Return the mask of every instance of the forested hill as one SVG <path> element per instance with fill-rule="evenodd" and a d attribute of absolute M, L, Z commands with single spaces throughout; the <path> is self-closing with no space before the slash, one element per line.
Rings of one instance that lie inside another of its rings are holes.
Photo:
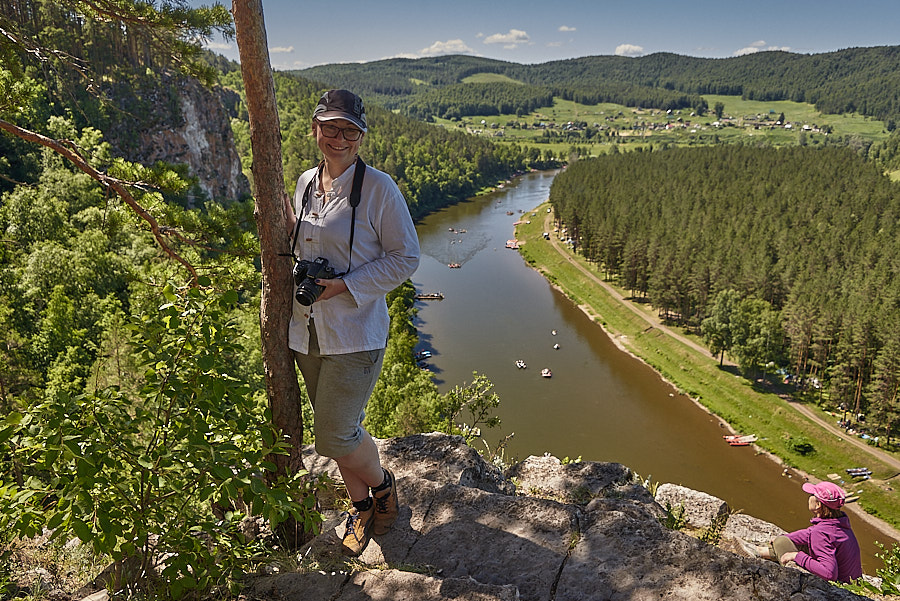
<path fill-rule="evenodd" d="M 784 367 L 804 381 L 820 383 L 828 406 L 836 410 L 839 405 L 867 414 L 869 426 L 881 435 L 895 436 L 899 417 L 896 401 L 900 355 L 900 187 L 848 149 L 799 147 L 776 149 L 725 146 L 606 156 L 573 164 L 553 182 L 550 198 L 567 236 L 578 242 L 578 251 L 604 267 L 604 271 L 636 296 L 645 296 L 668 317 L 702 333 L 714 354 L 725 350 L 750 375 L 757 376 L 767 365 Z"/>
<path fill-rule="evenodd" d="M 525 84 L 547 86 L 559 97 L 576 90 L 606 89 L 605 98 L 611 86 L 628 86 L 657 94 L 663 92 L 693 96 L 703 94 L 739 95 L 758 100 L 789 100 L 814 104 L 820 111 L 828 113 L 856 112 L 883 120 L 896 121 L 900 115 L 900 45 L 864 48 L 852 48 L 829 53 L 806 55 L 778 51 L 764 52 L 724 59 L 697 58 L 667 53 L 659 53 L 637 58 L 595 56 L 528 65 L 464 56 L 451 56 L 417 59 L 390 59 L 365 63 L 327 65 L 310 68 L 300 72 L 306 77 L 333 85 L 350 87 L 366 95 L 379 96 L 386 103 L 401 107 L 407 98 L 432 88 L 455 84 L 476 73 L 490 73 L 502 75 Z"/>

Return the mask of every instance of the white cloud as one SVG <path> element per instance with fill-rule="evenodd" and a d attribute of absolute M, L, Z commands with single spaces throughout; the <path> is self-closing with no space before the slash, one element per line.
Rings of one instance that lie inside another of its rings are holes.
<path fill-rule="evenodd" d="M 558 31 L 563 32 L 573 32 L 577 30 L 575 29 L 577 28 L 564 25 L 558 28 Z"/>
<path fill-rule="evenodd" d="M 510 29 L 509 32 L 504 34 L 498 33 L 487 36 L 484 41 L 485 44 L 503 44 L 505 49 L 515 49 L 518 45 L 530 43 L 530 38 L 525 31 L 514 29 Z"/>
<path fill-rule="evenodd" d="M 788 52 L 792 49 L 788 46 L 779 46 L 767 45 L 765 41 L 760 40 L 750 44 L 746 47 L 740 49 L 733 52 L 733 56 L 742 56 L 763 51 L 783 51 Z"/>
<path fill-rule="evenodd" d="M 432 56 L 450 54 L 470 54 L 475 52 L 460 39 L 454 39 L 445 41 L 436 41 L 430 46 L 421 50 L 419 54 L 422 56 Z"/>
<path fill-rule="evenodd" d="M 733 56 L 742 56 L 756 53 L 761 51 L 756 47 L 750 46 L 734 51 Z"/>
<path fill-rule="evenodd" d="M 269 49 L 270 53 L 274 54 L 289 53 L 293 53 L 295 47 L 291 46 L 286 47 L 273 47 Z"/>
<path fill-rule="evenodd" d="M 644 50 L 642 46 L 635 45 L 631 44 L 621 44 L 615 48 L 615 55 L 620 56 L 627 56 L 631 57 L 640 56 L 643 54 Z"/>
<path fill-rule="evenodd" d="M 205 44 L 205 48 L 212 50 L 229 50 L 233 48 L 231 44 L 223 42 L 209 42 Z"/>
<path fill-rule="evenodd" d="M 549 42 L 545 45 L 548 47 L 554 48 L 555 47 L 561 47 L 563 46 L 563 42 L 556 41 L 554 42 Z"/>

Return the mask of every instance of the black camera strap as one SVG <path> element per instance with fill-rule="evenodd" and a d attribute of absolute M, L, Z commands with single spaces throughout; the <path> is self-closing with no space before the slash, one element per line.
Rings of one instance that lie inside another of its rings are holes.
<path fill-rule="evenodd" d="M 366 165 L 358 155 L 356 161 L 356 169 L 354 173 L 353 181 L 349 200 L 352 211 L 350 228 L 349 247 L 349 259 L 347 271 L 344 273 L 349 273 L 352 263 L 352 250 L 355 230 L 356 210 L 361 200 L 361 189 L 366 168 Z M 298 236 L 303 213 L 308 203 L 308 198 L 316 178 L 312 177 L 309 182 L 302 197 L 301 210 L 301 214 L 297 219 L 293 236 L 293 240 L 291 248 L 291 255 L 296 259 L 295 253 L 294 253 Z M 324 160 L 318 165 L 318 178 L 321 182 L 322 173 L 324 168 Z"/>

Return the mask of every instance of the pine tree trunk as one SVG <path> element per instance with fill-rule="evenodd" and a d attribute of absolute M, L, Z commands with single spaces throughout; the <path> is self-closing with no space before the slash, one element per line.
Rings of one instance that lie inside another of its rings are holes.
<path fill-rule="evenodd" d="M 292 267 L 289 257 L 289 245 L 283 198 L 285 193 L 281 148 L 281 137 L 272 72 L 268 52 L 261 0 L 233 0 L 232 7 L 248 111 L 253 162 L 252 171 L 255 187 L 255 213 L 261 250 L 262 280 L 261 321 L 262 349 L 267 393 L 274 424 L 291 443 L 291 455 L 271 457 L 279 472 L 268 476 L 293 473 L 303 467 L 300 446 L 302 442 L 301 397 L 292 354 L 288 347 L 287 335 L 292 306 Z M 284 531 L 294 530 L 290 524 Z"/>

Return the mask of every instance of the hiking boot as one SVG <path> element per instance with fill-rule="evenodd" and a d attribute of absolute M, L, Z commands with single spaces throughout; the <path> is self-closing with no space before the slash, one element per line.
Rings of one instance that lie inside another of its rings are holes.
<path fill-rule="evenodd" d="M 768 554 L 763 546 L 756 545 L 738 537 L 736 541 L 744 553 L 749 557 L 756 558 L 768 559 Z"/>
<path fill-rule="evenodd" d="M 384 468 L 387 481 L 382 485 L 372 490 L 375 509 L 373 531 L 375 535 L 382 535 L 387 533 L 397 518 L 399 513 L 399 502 L 395 477 L 392 471 Z"/>
<path fill-rule="evenodd" d="M 349 510 L 345 528 L 345 533 L 343 538 L 341 551 L 345 555 L 355 557 L 361 555 L 370 540 L 370 531 L 375 513 L 374 505 L 367 510 L 362 512 L 354 507 Z"/>

